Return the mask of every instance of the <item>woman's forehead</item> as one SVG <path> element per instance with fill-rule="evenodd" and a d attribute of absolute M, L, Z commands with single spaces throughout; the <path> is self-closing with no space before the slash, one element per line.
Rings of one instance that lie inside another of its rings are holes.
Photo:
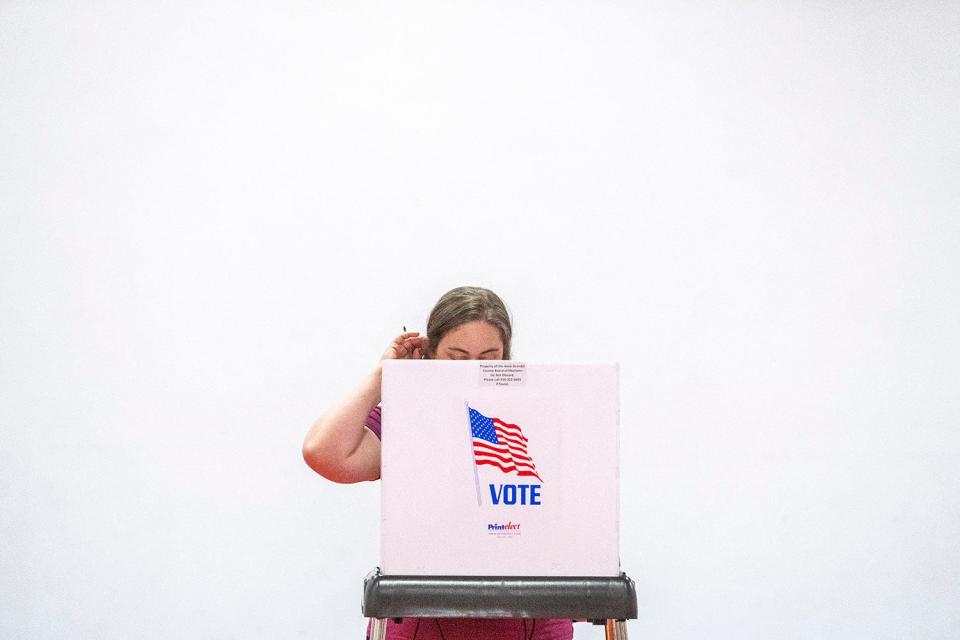
<path fill-rule="evenodd" d="M 464 347 L 468 346 L 477 347 L 486 345 L 485 348 L 502 347 L 502 341 L 498 329 L 486 321 L 473 321 L 458 326 L 448 332 L 441 340 L 441 344 L 451 347 Z"/>

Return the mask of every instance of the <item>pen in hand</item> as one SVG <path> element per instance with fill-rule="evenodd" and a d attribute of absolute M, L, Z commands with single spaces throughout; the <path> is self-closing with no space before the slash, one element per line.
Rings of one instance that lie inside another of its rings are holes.
<path fill-rule="evenodd" d="M 419 344 L 422 338 L 414 338 L 410 340 L 412 340 L 419 345 L 414 347 L 411 351 L 411 356 L 414 358 L 425 359 L 425 354 L 422 353 L 423 345 Z M 403 332 L 404 334 L 408 333 L 405 325 L 402 325 Z"/>

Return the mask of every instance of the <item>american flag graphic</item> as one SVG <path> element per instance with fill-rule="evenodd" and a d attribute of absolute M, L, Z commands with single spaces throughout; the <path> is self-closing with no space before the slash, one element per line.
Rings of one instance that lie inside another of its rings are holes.
<path fill-rule="evenodd" d="M 518 425 L 507 423 L 497 418 L 490 418 L 469 407 L 469 418 L 471 427 L 475 461 L 477 466 L 486 465 L 494 466 L 506 473 L 515 473 L 519 476 L 532 476 L 542 481 L 527 450 L 527 439 Z"/>

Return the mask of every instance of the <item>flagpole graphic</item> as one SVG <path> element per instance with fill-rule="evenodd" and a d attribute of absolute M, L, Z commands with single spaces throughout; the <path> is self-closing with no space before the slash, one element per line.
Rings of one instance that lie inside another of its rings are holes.
<path fill-rule="evenodd" d="M 479 481 L 478 466 L 476 456 L 475 448 L 473 445 L 473 432 L 472 427 L 470 427 L 471 437 L 470 435 L 471 448 L 474 463 L 473 465 L 478 504 L 478 507 L 482 506 L 481 497 L 481 493 Z M 465 406 L 467 410 L 468 424 L 470 426 L 470 409 L 468 401 L 465 401 Z"/>

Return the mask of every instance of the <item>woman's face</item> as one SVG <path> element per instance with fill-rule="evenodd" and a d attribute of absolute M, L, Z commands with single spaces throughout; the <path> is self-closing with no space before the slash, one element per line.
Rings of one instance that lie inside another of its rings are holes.
<path fill-rule="evenodd" d="M 465 323 L 446 333 L 435 349 L 435 359 L 466 360 L 499 360 L 503 358 L 503 346 L 499 332 L 493 325 L 481 320 Z"/>

